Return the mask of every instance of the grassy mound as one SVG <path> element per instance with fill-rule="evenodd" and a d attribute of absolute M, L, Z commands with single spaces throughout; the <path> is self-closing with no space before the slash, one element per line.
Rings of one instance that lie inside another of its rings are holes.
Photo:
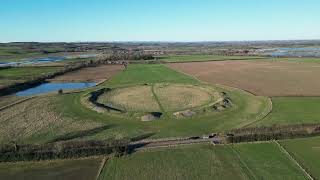
<path fill-rule="evenodd" d="M 164 108 L 165 111 L 177 111 L 202 106 L 211 102 L 218 99 L 220 97 L 219 93 L 217 93 L 215 89 L 211 88 L 191 85 L 167 84 L 156 84 L 154 87 L 154 91 L 159 101 Z"/>
<path fill-rule="evenodd" d="M 118 88 L 111 91 L 103 94 L 98 98 L 98 102 L 104 104 L 110 105 L 119 109 L 126 111 L 130 111 L 135 112 L 135 111 L 150 112 L 156 112 L 160 111 L 160 107 L 156 101 L 154 96 L 152 92 L 152 87 L 150 86 L 134 86 L 132 87 Z"/>
<path fill-rule="evenodd" d="M 120 88 L 116 88 L 110 91 L 108 91 L 99 96 L 98 103 L 118 109 L 125 112 L 172 112 L 189 109 L 196 108 L 204 107 L 206 105 L 212 105 L 221 101 L 222 101 L 222 97 L 220 93 L 216 91 L 213 87 L 196 85 L 177 84 L 167 83 L 158 83 L 156 84 L 131 86 L 127 87 Z"/>

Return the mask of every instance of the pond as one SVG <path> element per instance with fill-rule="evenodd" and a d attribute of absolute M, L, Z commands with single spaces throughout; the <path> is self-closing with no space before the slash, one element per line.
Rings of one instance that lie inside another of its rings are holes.
<path fill-rule="evenodd" d="M 18 96 L 29 96 L 34 95 L 43 94 L 56 91 L 57 93 L 59 89 L 65 90 L 80 89 L 96 86 L 96 83 L 88 82 L 83 82 L 81 83 L 44 83 L 38 86 L 21 91 L 20 91 L 15 94 Z"/>

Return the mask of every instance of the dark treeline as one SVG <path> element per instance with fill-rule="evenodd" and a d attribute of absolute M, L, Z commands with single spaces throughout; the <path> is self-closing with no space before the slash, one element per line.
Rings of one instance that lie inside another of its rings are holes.
<path fill-rule="evenodd" d="M 139 60 L 153 60 L 154 58 L 152 54 L 151 53 L 147 53 L 143 51 L 135 51 L 123 49 L 119 50 L 114 50 L 111 52 L 106 52 L 102 54 L 98 57 L 98 61 L 119 61 L 124 60 L 122 61 Z"/>
<path fill-rule="evenodd" d="M 266 141 L 273 140 L 288 139 L 304 137 L 310 137 L 320 135 L 320 124 L 302 124 L 298 125 L 277 126 L 265 127 L 256 127 L 250 128 L 234 129 L 227 133 L 228 135 L 228 140 L 226 140 L 230 143 L 251 142 L 256 141 Z"/>
<path fill-rule="evenodd" d="M 97 155 L 102 155 L 114 153 L 117 155 L 122 155 L 128 151 L 127 147 L 128 147 L 129 140 L 122 139 L 122 140 L 93 141 L 70 141 L 51 143 L 40 145 L 21 145 L 13 143 L 0 146 L 0 162 L 28 161 L 33 160 L 33 161 L 42 160 L 58 159 L 69 158 L 76 158 L 92 156 Z"/>

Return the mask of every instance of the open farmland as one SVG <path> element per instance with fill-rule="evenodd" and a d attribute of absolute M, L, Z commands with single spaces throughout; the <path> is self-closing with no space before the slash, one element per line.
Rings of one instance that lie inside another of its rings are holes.
<path fill-rule="evenodd" d="M 115 86 L 133 84 L 154 83 L 159 83 L 164 82 L 168 83 L 172 82 L 177 83 L 190 83 L 192 84 L 199 83 L 199 81 L 191 77 L 187 76 L 172 69 L 168 68 L 163 65 L 157 64 L 152 65 L 142 64 L 130 64 L 127 69 L 117 75 L 109 81 L 103 84 L 106 85 L 111 86 Z"/>
<path fill-rule="evenodd" d="M 164 62 L 184 62 L 209 61 L 216 61 L 233 60 L 240 60 L 259 59 L 265 59 L 265 57 L 249 56 L 227 56 L 209 55 L 172 55 L 170 56 L 165 56 L 159 57 L 159 61 L 160 60 Z"/>
<path fill-rule="evenodd" d="M 266 142 L 262 143 L 254 143 L 231 145 L 226 146 L 232 147 L 233 151 L 238 157 L 242 164 L 246 169 L 249 174 L 251 174 L 251 178 L 256 179 L 280 179 L 278 180 L 285 179 L 308 179 L 302 170 L 274 143 L 270 142 Z"/>
<path fill-rule="evenodd" d="M 49 81 L 60 82 L 100 82 L 110 78 L 119 72 L 123 69 L 123 65 L 101 65 L 103 66 L 85 68 L 75 71 L 66 73 L 66 74 L 59 76 L 55 77 Z"/>
<path fill-rule="evenodd" d="M 54 73 L 63 69 L 63 67 L 55 67 L 51 66 L 53 67 L 16 67 L 12 68 L 0 69 L 0 88 L 6 86 L 11 85 L 17 83 L 25 82 L 26 81 L 35 79 L 47 74 Z"/>
<path fill-rule="evenodd" d="M 25 99 L 27 98 L 16 96 L 11 95 L 9 96 L 1 96 L 0 99 L 0 109 L 4 108 L 5 107 L 21 100 Z"/>
<path fill-rule="evenodd" d="M 320 97 L 272 97 L 272 111 L 267 117 L 260 121 L 252 125 L 253 126 L 259 125 L 260 126 L 268 126 L 277 124 L 278 125 L 298 124 L 309 123 L 320 123 Z"/>
<path fill-rule="evenodd" d="M 246 92 L 237 89 L 224 87 L 215 87 L 220 91 L 225 91 L 232 100 L 235 105 L 228 109 L 218 112 L 213 112 L 206 114 L 188 118 L 181 120 L 174 119 L 170 117 L 164 117 L 160 120 L 151 123 L 141 122 L 140 118 L 111 116 L 107 113 L 98 113 L 83 105 L 81 100 L 88 92 L 73 94 L 64 94 L 57 97 L 56 111 L 64 117 L 74 118 L 85 121 L 90 120 L 100 123 L 114 125 L 109 129 L 90 137 L 93 138 L 97 137 L 102 138 L 115 136 L 118 137 L 131 137 L 149 133 L 153 134 L 152 138 L 174 137 L 200 135 L 217 131 L 221 131 L 233 128 L 241 127 L 256 121 L 265 116 L 270 110 L 270 102 L 268 98 L 255 96 Z M 166 82 L 184 84 L 199 84 L 200 82 L 190 77 L 175 71 L 163 65 L 129 65 L 127 69 L 116 75 L 110 80 L 98 86 L 111 88 L 129 85 L 135 85 L 143 83 L 151 83 Z"/>
<path fill-rule="evenodd" d="M 202 145 L 193 145 L 167 149 L 168 148 L 139 152 L 119 158 L 113 158 L 107 162 L 105 167 L 99 179 L 187 179 L 280 179 L 307 179 L 301 170 L 273 143 L 261 143 L 257 144 L 230 145 L 224 146 Z"/>
<path fill-rule="evenodd" d="M 215 83 L 235 87 L 249 91 L 257 95 L 268 96 L 316 96 L 320 95 L 320 83 L 318 83 L 318 78 L 320 75 L 320 63 L 310 63 L 283 61 L 273 61 L 258 60 L 254 61 L 230 61 L 208 62 L 177 63 L 169 64 L 167 65 L 175 69 L 192 75 L 206 82 Z"/>
<path fill-rule="evenodd" d="M 220 92 L 224 91 L 232 101 L 233 106 L 221 111 L 212 111 L 194 116 L 181 119 L 176 119 L 171 115 L 170 117 L 164 116 L 159 121 L 149 122 L 142 122 L 140 118 L 136 118 L 131 116 L 123 117 L 112 116 L 107 113 L 99 113 L 88 108 L 82 103 L 82 98 L 88 93 L 97 88 L 110 87 L 120 87 L 130 85 L 141 85 L 141 83 L 148 83 L 148 84 L 169 82 L 170 83 L 197 85 L 202 84 L 199 81 L 169 68 L 163 65 L 129 65 L 127 69 L 114 76 L 110 81 L 105 82 L 98 86 L 79 93 L 67 93 L 59 95 L 52 94 L 37 97 L 2 110 L 0 120 L 3 124 L 0 128 L 0 141 L 5 143 L 14 140 L 18 142 L 31 143 L 42 143 L 56 141 L 60 139 L 99 139 L 133 137 L 149 134 L 154 138 L 181 137 L 208 134 L 214 132 L 228 130 L 234 128 L 238 128 L 254 122 L 265 116 L 270 110 L 270 102 L 268 98 L 255 96 L 249 93 L 237 89 L 219 86 L 212 86 Z"/>
<path fill-rule="evenodd" d="M 70 134 L 70 133 L 79 134 L 78 136 L 80 137 L 83 135 L 79 132 L 86 132 L 84 131 L 92 129 L 102 126 L 99 123 L 91 122 L 88 120 L 84 121 L 80 121 L 73 118 L 66 118 L 61 116 L 61 113 L 56 113 L 54 110 L 55 99 L 56 100 L 55 96 L 45 96 L 43 97 L 36 97 L 1 110 L 0 111 L 1 115 L 0 120 L 1 124 L 0 131 L 0 143 L 7 143 L 13 141 L 27 143 L 35 142 L 40 143 L 52 141 L 57 138 Z"/>
<path fill-rule="evenodd" d="M 6 180 L 4 179 L 27 180 L 44 180 L 42 179 L 51 180 L 67 180 L 71 179 L 80 180 L 95 180 L 98 173 L 101 160 L 102 159 L 94 158 L 92 159 L 65 160 L 44 161 L 36 162 L 29 162 L 7 163 L 0 163 L 0 179 Z"/>
<path fill-rule="evenodd" d="M 305 169 L 316 179 L 320 179 L 320 174 L 319 170 L 320 164 L 319 157 L 320 159 L 320 137 L 315 137 L 311 138 L 305 138 L 290 140 L 285 140 L 280 142 L 284 147 L 303 167 Z"/>

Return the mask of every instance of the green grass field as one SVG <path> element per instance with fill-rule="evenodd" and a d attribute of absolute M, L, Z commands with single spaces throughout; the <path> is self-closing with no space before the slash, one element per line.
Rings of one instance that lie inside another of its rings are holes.
<path fill-rule="evenodd" d="M 264 119 L 253 125 L 271 125 L 275 124 L 280 125 L 294 124 L 309 123 L 320 123 L 320 97 L 275 97 L 272 98 L 273 108 L 271 113 Z"/>
<path fill-rule="evenodd" d="M 14 68 L 0 69 L 0 87 L 3 86 L 5 86 L 16 83 L 34 79 L 46 74 L 53 73 L 63 69 L 63 67 L 18 67 Z"/>
<path fill-rule="evenodd" d="M 68 180 L 72 179 L 79 180 L 95 180 L 100 165 L 101 159 L 93 159 L 66 160 L 43 161 L 37 162 L 28 162 L 6 163 L 0 163 L 0 179 L 6 180 L 23 180 L 58 180 L 56 179 L 63 180 Z"/>
<path fill-rule="evenodd" d="M 182 62 L 205 61 L 214 61 L 231 60 L 241 60 L 260 59 L 265 59 L 265 57 L 251 56 L 228 56 L 210 55 L 173 55 L 169 56 L 165 56 L 159 57 L 159 60 L 165 62 Z"/>
<path fill-rule="evenodd" d="M 299 168 L 285 153 L 281 152 L 280 148 L 274 143 L 269 143 L 258 143 L 246 144 L 230 145 L 232 148 L 234 153 L 237 154 L 244 167 L 246 167 L 247 173 L 251 175 L 251 178 L 256 179 L 280 179 L 278 180 L 285 179 L 308 179 Z"/>
<path fill-rule="evenodd" d="M 165 148 L 135 153 L 121 158 L 114 158 L 108 161 L 99 179 L 101 180 L 106 179 L 168 179 L 280 179 L 306 179 L 303 173 L 274 143 L 260 143 L 258 144 L 249 144 L 221 146 L 205 145 L 195 145 L 183 146 L 169 149 Z"/>
<path fill-rule="evenodd" d="M 128 68 L 114 77 L 109 81 L 103 84 L 105 85 L 112 86 L 116 86 L 130 84 L 154 83 L 168 82 L 179 83 L 187 83 L 194 84 L 199 83 L 198 81 L 193 78 L 189 76 L 187 76 L 176 71 L 159 64 L 152 65 L 140 64 L 136 64 L 132 65 L 129 65 Z"/>
<path fill-rule="evenodd" d="M 306 138 L 290 140 L 285 140 L 280 142 L 285 148 L 299 163 L 301 165 L 308 171 L 315 179 L 320 179 L 320 170 L 319 172 L 320 163 L 319 158 L 320 160 L 320 137 L 314 137 L 312 138 Z"/>

